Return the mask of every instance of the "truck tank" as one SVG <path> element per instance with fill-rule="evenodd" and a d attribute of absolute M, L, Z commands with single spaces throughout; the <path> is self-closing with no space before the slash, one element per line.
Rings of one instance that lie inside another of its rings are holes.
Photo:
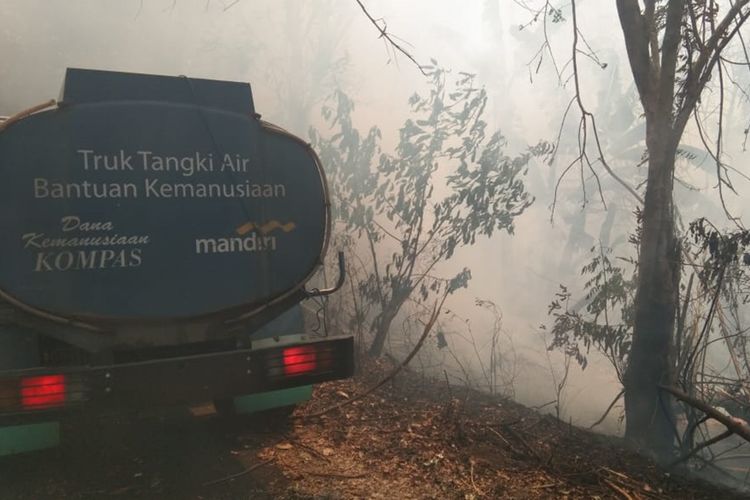
<path fill-rule="evenodd" d="M 336 288 L 310 293 L 304 287 L 323 263 L 329 236 L 329 202 L 325 174 L 316 154 L 306 142 L 261 119 L 256 111 L 249 83 L 80 69 L 68 69 L 59 102 L 0 122 L 0 340 L 0 414 L 41 415 L 72 406 L 124 406 L 196 401 L 281 390 L 350 375 L 352 370 L 352 338 L 320 339 L 305 330 L 302 323 L 282 319 L 300 316 L 297 304 L 312 295 L 332 293 Z M 22 395 L 29 382 L 40 391 L 60 392 L 62 397 L 26 401 Z M 218 368 L 222 376 L 207 375 Z"/>

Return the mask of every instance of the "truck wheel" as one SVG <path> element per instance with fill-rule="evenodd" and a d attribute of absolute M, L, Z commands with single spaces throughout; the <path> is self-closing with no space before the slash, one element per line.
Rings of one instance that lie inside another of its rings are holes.
<path fill-rule="evenodd" d="M 213 401 L 214 407 L 218 415 L 222 417 L 232 417 L 237 415 L 235 406 L 233 398 L 215 398 Z"/>
<path fill-rule="evenodd" d="M 296 408 L 296 405 L 289 405 L 260 411 L 246 415 L 255 427 L 264 428 L 272 430 L 282 429 L 288 427 L 290 423 L 291 416 Z"/>

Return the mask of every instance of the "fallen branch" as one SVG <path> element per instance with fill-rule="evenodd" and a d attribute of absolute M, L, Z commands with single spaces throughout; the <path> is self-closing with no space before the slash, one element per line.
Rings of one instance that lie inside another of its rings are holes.
<path fill-rule="evenodd" d="M 312 447 L 300 442 L 299 440 L 295 439 L 288 435 L 286 439 L 298 447 L 304 450 L 310 454 L 330 464 L 331 460 L 327 457 Z"/>
<path fill-rule="evenodd" d="M 548 484 L 536 485 L 535 485 L 530 488 L 534 490 L 547 489 L 557 487 L 559 486 L 559 483 L 546 483 Z"/>
<path fill-rule="evenodd" d="M 519 442 L 520 442 L 527 451 L 527 455 L 541 461 L 541 456 L 537 452 L 518 431 L 506 424 L 502 424 L 502 427 L 508 432 Z"/>
<path fill-rule="evenodd" d="M 422 334 L 414 348 L 404 360 L 387 376 L 379 382 L 364 392 L 349 399 L 320 411 L 311 414 L 298 416 L 297 419 L 304 420 L 316 418 L 344 407 L 364 398 L 378 389 L 394 378 L 411 360 L 421 348 L 438 318 L 440 312 L 448 295 L 446 292 L 440 301 L 436 303 L 430 318 L 425 326 Z"/>
<path fill-rule="evenodd" d="M 523 453 L 515 447 L 500 433 L 491 427 L 487 426 L 485 427 L 498 437 L 507 447 L 512 454 L 518 457 L 524 457 L 528 454 Z"/>
<path fill-rule="evenodd" d="M 485 496 L 483 491 L 476 485 L 474 478 L 474 467 L 475 463 L 473 458 L 471 459 L 470 460 L 470 476 L 471 484 L 473 488 L 480 497 L 481 497 Z"/>
<path fill-rule="evenodd" d="M 330 473 L 326 472 L 307 471 L 301 470 L 303 471 L 298 471 L 299 473 L 321 477 L 328 477 L 340 479 L 361 479 L 367 477 L 367 474 L 363 473 L 359 474 Z"/>
<path fill-rule="evenodd" d="M 616 476 L 620 478 L 622 480 L 627 482 L 631 482 L 634 480 L 630 478 L 630 477 L 623 473 L 609 468 L 604 466 L 603 466 L 599 468 L 597 472 L 599 472 L 603 471 Z"/>
<path fill-rule="evenodd" d="M 714 462 L 736 460 L 740 460 L 745 461 L 750 460 L 750 454 L 735 454 L 737 455 L 732 455 L 718 456 L 712 460 Z"/>
<path fill-rule="evenodd" d="M 605 483 L 611 488 L 618 493 L 624 498 L 627 500 L 633 500 L 633 496 L 632 496 L 625 490 L 621 487 L 617 485 L 613 482 L 607 479 L 603 479 L 604 484 Z"/>
<path fill-rule="evenodd" d="M 240 472 L 224 477 L 204 483 L 203 484 L 204 487 L 214 485 L 223 482 L 231 480 L 243 476 L 272 462 L 274 459 L 269 459 L 254 465 Z"/>
<path fill-rule="evenodd" d="M 749 442 L 750 442 L 750 426 L 742 421 L 733 417 L 725 415 L 717 409 L 711 406 L 705 402 L 687 394 L 676 388 L 668 386 L 658 386 L 663 390 L 669 393 L 678 399 L 691 406 L 703 412 L 703 413 L 724 425 L 728 430 Z"/>
<path fill-rule="evenodd" d="M 557 400 L 552 400 L 550 401 L 545 403 L 537 406 L 531 406 L 528 408 L 535 410 L 540 410 L 544 408 L 557 402 Z"/>

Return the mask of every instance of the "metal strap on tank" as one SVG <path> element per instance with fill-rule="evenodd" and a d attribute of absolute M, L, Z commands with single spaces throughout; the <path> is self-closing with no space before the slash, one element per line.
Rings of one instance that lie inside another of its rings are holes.
<path fill-rule="evenodd" d="M 0 124 L 0 132 L 14 123 L 33 114 L 46 109 L 57 105 L 57 101 L 54 99 L 45 102 L 22 111 L 13 115 L 9 117 L 5 117 Z"/>

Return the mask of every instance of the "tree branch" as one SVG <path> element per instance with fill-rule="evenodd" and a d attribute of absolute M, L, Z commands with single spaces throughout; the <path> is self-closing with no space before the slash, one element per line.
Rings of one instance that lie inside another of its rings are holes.
<path fill-rule="evenodd" d="M 659 387 L 690 406 L 695 408 L 701 411 L 708 416 L 724 425 L 728 430 L 749 442 L 750 442 L 750 426 L 745 422 L 730 416 L 726 415 L 707 403 L 687 394 L 680 390 L 674 387 L 660 385 Z"/>
<path fill-rule="evenodd" d="M 661 69 L 658 79 L 657 115 L 663 119 L 671 121 L 674 96 L 674 87 L 676 70 L 681 38 L 682 19 L 685 8 L 684 0 L 672 0 L 668 3 L 666 23 L 661 51 Z"/>
<path fill-rule="evenodd" d="M 599 419 L 588 427 L 588 429 L 592 429 L 603 422 L 606 418 L 612 409 L 615 405 L 622 397 L 624 395 L 625 389 L 623 388 L 612 401 L 603 414 Z"/>
<path fill-rule="evenodd" d="M 579 155 L 565 170 L 558 180 L 553 203 L 553 214 L 556 201 L 557 191 L 560 181 L 576 162 L 580 163 L 583 171 L 584 162 L 593 173 L 593 167 L 587 153 L 588 133 L 588 126 L 592 128 L 598 159 L 608 173 L 643 205 L 643 200 L 635 190 L 612 170 L 605 157 L 599 136 L 594 115 L 584 105 L 581 94 L 577 56 L 578 52 L 577 46 L 578 42 L 578 29 L 576 7 L 576 1 L 572 0 L 571 4 L 573 23 L 572 63 L 575 92 L 574 99 L 581 113 L 579 128 Z M 603 205 L 607 208 L 600 185 L 598 189 Z M 598 176 L 594 173 L 598 184 Z M 584 198 L 585 196 L 585 183 L 584 185 Z"/>
<path fill-rule="evenodd" d="M 750 0 L 740 0 L 733 4 L 701 51 L 700 55 L 689 71 L 684 87 L 685 98 L 680 109 L 677 113 L 673 126 L 676 136 L 680 136 L 699 99 L 705 86 L 710 78 L 714 66 L 719 59 L 722 51 L 750 16 L 750 9 L 742 13 L 742 8 L 749 4 Z M 731 32 L 727 33 L 733 21 L 735 25 Z"/>
<path fill-rule="evenodd" d="M 379 31 L 380 37 L 385 39 L 393 48 L 400 52 L 413 62 L 424 76 L 428 76 L 423 66 L 419 63 L 416 60 L 411 54 L 397 43 L 387 31 L 387 27 L 384 25 L 382 26 L 373 18 L 364 5 L 361 0 L 355 0 L 358 5 L 374 27 Z"/>
<path fill-rule="evenodd" d="M 690 450 L 668 465 L 668 468 L 674 467 L 674 466 L 687 460 L 694 456 L 701 450 L 719 442 L 731 436 L 733 432 L 728 430 L 701 443 Z"/>
<path fill-rule="evenodd" d="M 649 54 L 649 35 L 646 22 L 640 10 L 637 0 L 617 0 L 616 4 L 632 73 L 644 110 L 648 113 L 652 112 L 653 103 L 649 100 L 656 79 L 654 69 L 651 65 Z"/>
<path fill-rule="evenodd" d="M 392 379 L 408 364 L 421 348 L 427 338 L 438 318 L 448 295 L 447 290 L 440 300 L 436 301 L 429 319 L 416 345 L 406 358 L 397 366 L 393 369 L 391 373 L 379 382 L 364 392 L 340 403 L 314 413 L 297 417 L 299 420 L 306 420 L 316 418 L 353 403 L 362 399 L 369 395 Z"/>
<path fill-rule="evenodd" d="M 645 0 L 645 9 L 644 13 L 645 23 L 648 34 L 649 44 L 651 56 L 651 64 L 657 74 L 660 72 L 659 47 L 658 32 L 655 16 L 655 10 L 656 0 Z"/>

